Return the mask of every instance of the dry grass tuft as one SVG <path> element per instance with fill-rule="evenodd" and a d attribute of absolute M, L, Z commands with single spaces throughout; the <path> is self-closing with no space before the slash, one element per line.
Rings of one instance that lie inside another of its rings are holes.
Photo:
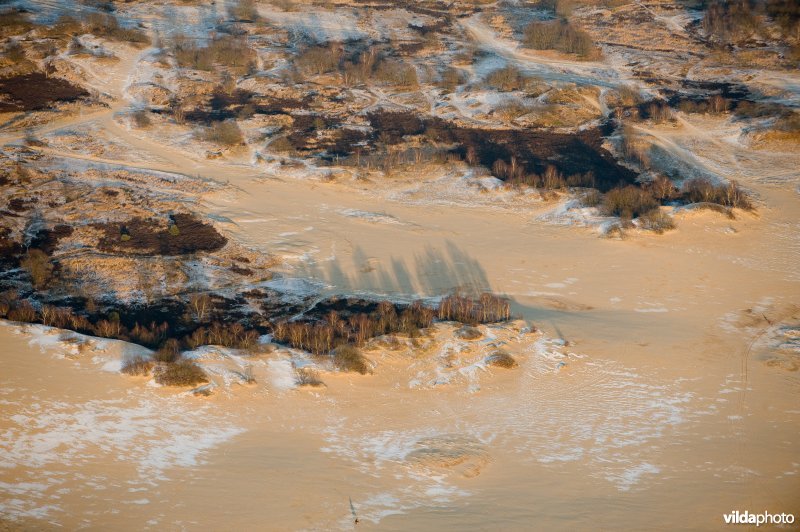
<path fill-rule="evenodd" d="M 143 357 L 135 357 L 125 362 L 121 369 L 121 373 L 133 376 L 145 376 L 149 375 L 154 366 L 153 361 Z"/>
<path fill-rule="evenodd" d="M 368 362 L 357 347 L 350 345 L 344 345 L 333 350 L 332 355 L 334 364 L 339 370 L 350 372 L 355 372 L 364 375 L 370 373 L 370 368 Z"/>
<path fill-rule="evenodd" d="M 170 386 L 192 386 L 208 382 L 207 374 L 195 363 L 189 360 L 179 360 L 178 362 L 157 366 L 155 373 L 155 381 L 161 385 Z"/>
<path fill-rule="evenodd" d="M 514 368 L 518 366 L 518 364 L 514 358 L 508 353 L 502 350 L 498 350 L 488 357 L 487 362 L 491 365 L 497 367 L 506 369 L 510 369 Z"/>
<path fill-rule="evenodd" d="M 296 371 L 295 379 L 297 386 L 301 386 L 318 387 L 325 386 L 324 382 L 320 379 L 317 371 L 309 368 L 298 368 Z"/>

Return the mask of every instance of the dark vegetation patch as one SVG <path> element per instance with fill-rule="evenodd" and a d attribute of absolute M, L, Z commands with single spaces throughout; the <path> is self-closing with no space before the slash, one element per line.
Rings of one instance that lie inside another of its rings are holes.
<path fill-rule="evenodd" d="M 565 180 L 570 176 L 575 176 L 575 186 L 579 186 L 588 181 L 587 185 L 605 191 L 621 183 L 633 183 L 637 177 L 635 173 L 619 165 L 608 151 L 602 148 L 603 132 L 598 128 L 587 129 L 573 134 L 554 133 L 540 130 L 492 129 L 471 128 L 454 126 L 438 119 L 426 121 L 426 134 L 438 142 L 455 145 L 451 151 L 470 164 L 483 166 L 492 170 L 495 176 L 502 180 L 513 183 L 546 186 L 554 184 L 544 182 L 543 176 L 554 171 Z M 412 126 L 405 130 L 406 134 L 416 134 L 420 131 L 413 121 L 399 120 L 395 124 L 407 124 Z"/>
<path fill-rule="evenodd" d="M 103 251 L 124 253 L 138 255 L 161 255 L 168 256 L 215 251 L 225 246 L 228 240 L 209 224 L 204 223 L 191 214 L 179 213 L 170 216 L 168 225 L 156 219 L 134 218 L 123 223 L 117 222 L 102 224 L 95 224 L 96 228 L 102 230 L 103 234 L 98 243 L 98 248 Z"/>
<path fill-rule="evenodd" d="M 306 313 L 301 318 L 291 321 L 275 321 L 273 327 L 273 335 L 277 341 L 320 355 L 325 354 L 343 345 L 361 346 L 371 338 L 387 334 L 403 334 L 414 337 L 420 335 L 420 330 L 429 327 L 435 319 L 473 324 L 503 321 L 510 318 L 508 300 L 489 294 L 484 294 L 476 299 L 455 294 L 443 299 L 435 310 L 418 301 L 408 305 L 399 305 L 385 301 L 377 303 L 363 300 L 334 300 L 315 306 L 312 313 Z"/>
<path fill-rule="evenodd" d="M 30 198 L 15 197 L 8 201 L 8 208 L 16 213 L 20 213 L 28 211 L 35 202 L 36 201 Z"/>
<path fill-rule="evenodd" d="M 590 186 L 605 192 L 617 185 L 635 182 L 637 176 L 633 171 L 621 166 L 607 150 L 602 147 L 603 135 L 600 128 L 585 129 L 573 134 L 564 134 L 533 130 L 487 130 L 466 128 L 447 131 L 444 138 L 451 138 L 459 144 L 455 151 L 469 162 L 471 152 L 477 159 L 477 163 L 491 169 L 499 179 L 513 183 L 556 188 L 569 184 L 572 176 L 572 186 Z"/>
<path fill-rule="evenodd" d="M 237 274 L 245 276 L 249 276 L 253 275 L 254 272 L 250 269 L 238 266 L 239 265 L 232 265 L 230 269 L 233 272 Z"/>
<path fill-rule="evenodd" d="M 255 114 L 273 115 L 284 114 L 288 115 L 293 111 L 305 108 L 310 104 L 312 97 L 308 95 L 301 99 L 293 98 L 284 98 L 260 95 L 241 89 L 236 89 L 232 94 L 219 89 L 213 92 L 206 106 L 202 107 L 195 107 L 187 111 L 183 111 L 182 119 L 191 122 L 208 125 L 214 122 L 236 119 L 245 119 Z"/>
<path fill-rule="evenodd" d="M 52 255 L 61 239 L 71 236 L 73 232 L 73 228 L 69 225 L 59 224 L 50 229 L 42 229 L 33 237 L 30 243 L 30 247 L 40 249 L 48 255 Z"/>
<path fill-rule="evenodd" d="M 271 333 L 275 341 L 322 356 L 331 356 L 334 364 L 342 370 L 367 373 L 370 368 L 358 349 L 370 339 L 385 334 L 403 334 L 416 337 L 436 319 L 451 320 L 462 317 L 475 324 L 509 319 L 508 300 L 487 293 L 476 299 L 455 295 L 445 298 L 438 308 L 429 307 L 418 301 L 410 304 L 334 298 L 319 302 L 309 300 L 304 308 L 282 302 L 280 294 L 267 292 L 262 313 L 246 315 L 238 310 L 247 302 L 243 299 L 234 301 L 208 295 L 184 299 L 163 300 L 150 305 L 141 305 L 102 307 L 90 300 L 75 298 L 34 305 L 14 290 L 0 291 L 0 317 L 15 321 L 44 324 L 85 334 L 134 342 L 156 350 L 152 360 L 159 364 L 155 373 L 165 371 L 192 374 L 191 368 L 173 367 L 182 364 L 181 350 L 210 344 L 242 349 L 254 348 L 261 334 Z M 150 367 L 142 360 L 128 370 L 132 374 L 141 374 Z M 164 377 L 165 383 L 174 381 L 169 377 Z"/>
<path fill-rule="evenodd" d="M 60 78 L 49 77 L 40 72 L 32 73 L 4 78 L 0 78 L 0 112 L 27 111 L 46 109 L 51 107 L 56 102 L 73 102 L 89 96 L 89 93 L 82 88 Z"/>
<path fill-rule="evenodd" d="M 428 141 L 445 147 L 443 154 L 491 169 L 496 177 L 507 182 L 554 188 L 565 186 L 593 186 L 604 192 L 618 185 L 634 183 L 637 176 L 634 172 L 618 164 L 612 155 L 602 147 L 603 136 L 609 132 L 604 128 L 592 128 L 569 134 L 529 129 L 485 129 L 460 126 L 439 118 L 422 116 L 410 111 L 392 111 L 380 110 L 368 113 L 367 118 L 372 128 L 369 132 L 336 126 L 334 119 L 321 115 L 305 114 L 296 116 L 292 131 L 286 138 L 291 148 L 297 151 L 316 151 L 321 157 L 340 156 L 351 156 L 344 164 L 371 164 L 375 158 L 364 157 L 369 154 L 380 154 L 385 159 L 387 146 L 401 143 L 408 137 L 424 135 Z M 410 155 L 418 159 L 426 150 L 417 149 Z M 319 132 L 331 132 L 330 127 L 334 128 L 331 135 L 319 136 Z"/>
<path fill-rule="evenodd" d="M 718 114 L 730 111 L 738 115 L 751 116 L 755 107 L 763 107 L 764 104 L 757 103 L 754 97 L 747 87 L 737 83 L 682 80 L 680 89 L 660 89 L 670 107 L 689 113 L 699 113 Z M 766 104 L 773 111 L 778 104 Z"/>

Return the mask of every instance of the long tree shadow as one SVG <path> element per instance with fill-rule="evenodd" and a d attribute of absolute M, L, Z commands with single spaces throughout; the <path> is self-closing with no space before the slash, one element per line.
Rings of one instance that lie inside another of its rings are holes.
<path fill-rule="evenodd" d="M 367 294 L 404 299 L 441 296 L 457 290 L 467 295 L 476 295 L 493 289 L 485 271 L 478 261 L 451 241 L 446 241 L 443 247 L 426 246 L 423 251 L 414 255 L 413 260 L 408 262 L 405 258 L 393 256 L 386 262 L 369 257 L 363 248 L 356 246 L 352 254 L 352 265 L 347 265 L 338 257 L 330 260 L 311 263 L 296 270 L 295 276 L 310 278 L 324 283 L 331 294 Z"/>

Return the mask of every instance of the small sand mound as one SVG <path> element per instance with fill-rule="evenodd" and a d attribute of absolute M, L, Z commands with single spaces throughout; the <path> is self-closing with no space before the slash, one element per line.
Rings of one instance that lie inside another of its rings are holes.
<path fill-rule="evenodd" d="M 490 460 L 490 456 L 483 444 L 472 438 L 456 435 L 444 435 L 421 439 L 416 442 L 416 449 L 410 452 L 406 457 L 406 461 L 416 467 L 427 469 L 445 469 L 457 472 L 465 477 L 470 478 L 477 476 Z"/>
<path fill-rule="evenodd" d="M 481 338 L 483 335 L 481 331 L 478 328 L 466 325 L 462 327 L 455 331 L 455 336 L 461 339 L 468 340 L 473 340 Z"/>

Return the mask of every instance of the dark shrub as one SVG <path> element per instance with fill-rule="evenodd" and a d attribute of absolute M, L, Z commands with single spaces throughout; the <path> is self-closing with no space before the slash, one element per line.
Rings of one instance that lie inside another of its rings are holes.
<path fill-rule="evenodd" d="M 634 218 L 658 208 L 659 204 L 650 193 L 636 186 L 629 185 L 623 188 L 619 188 L 613 189 L 606 193 L 602 207 L 603 212 L 607 215 L 612 216 L 619 216 L 623 218 Z"/>
<path fill-rule="evenodd" d="M 24 300 L 17 303 L 8 311 L 7 318 L 11 321 L 23 322 L 28 323 L 35 322 L 38 316 L 30 301 Z"/>

